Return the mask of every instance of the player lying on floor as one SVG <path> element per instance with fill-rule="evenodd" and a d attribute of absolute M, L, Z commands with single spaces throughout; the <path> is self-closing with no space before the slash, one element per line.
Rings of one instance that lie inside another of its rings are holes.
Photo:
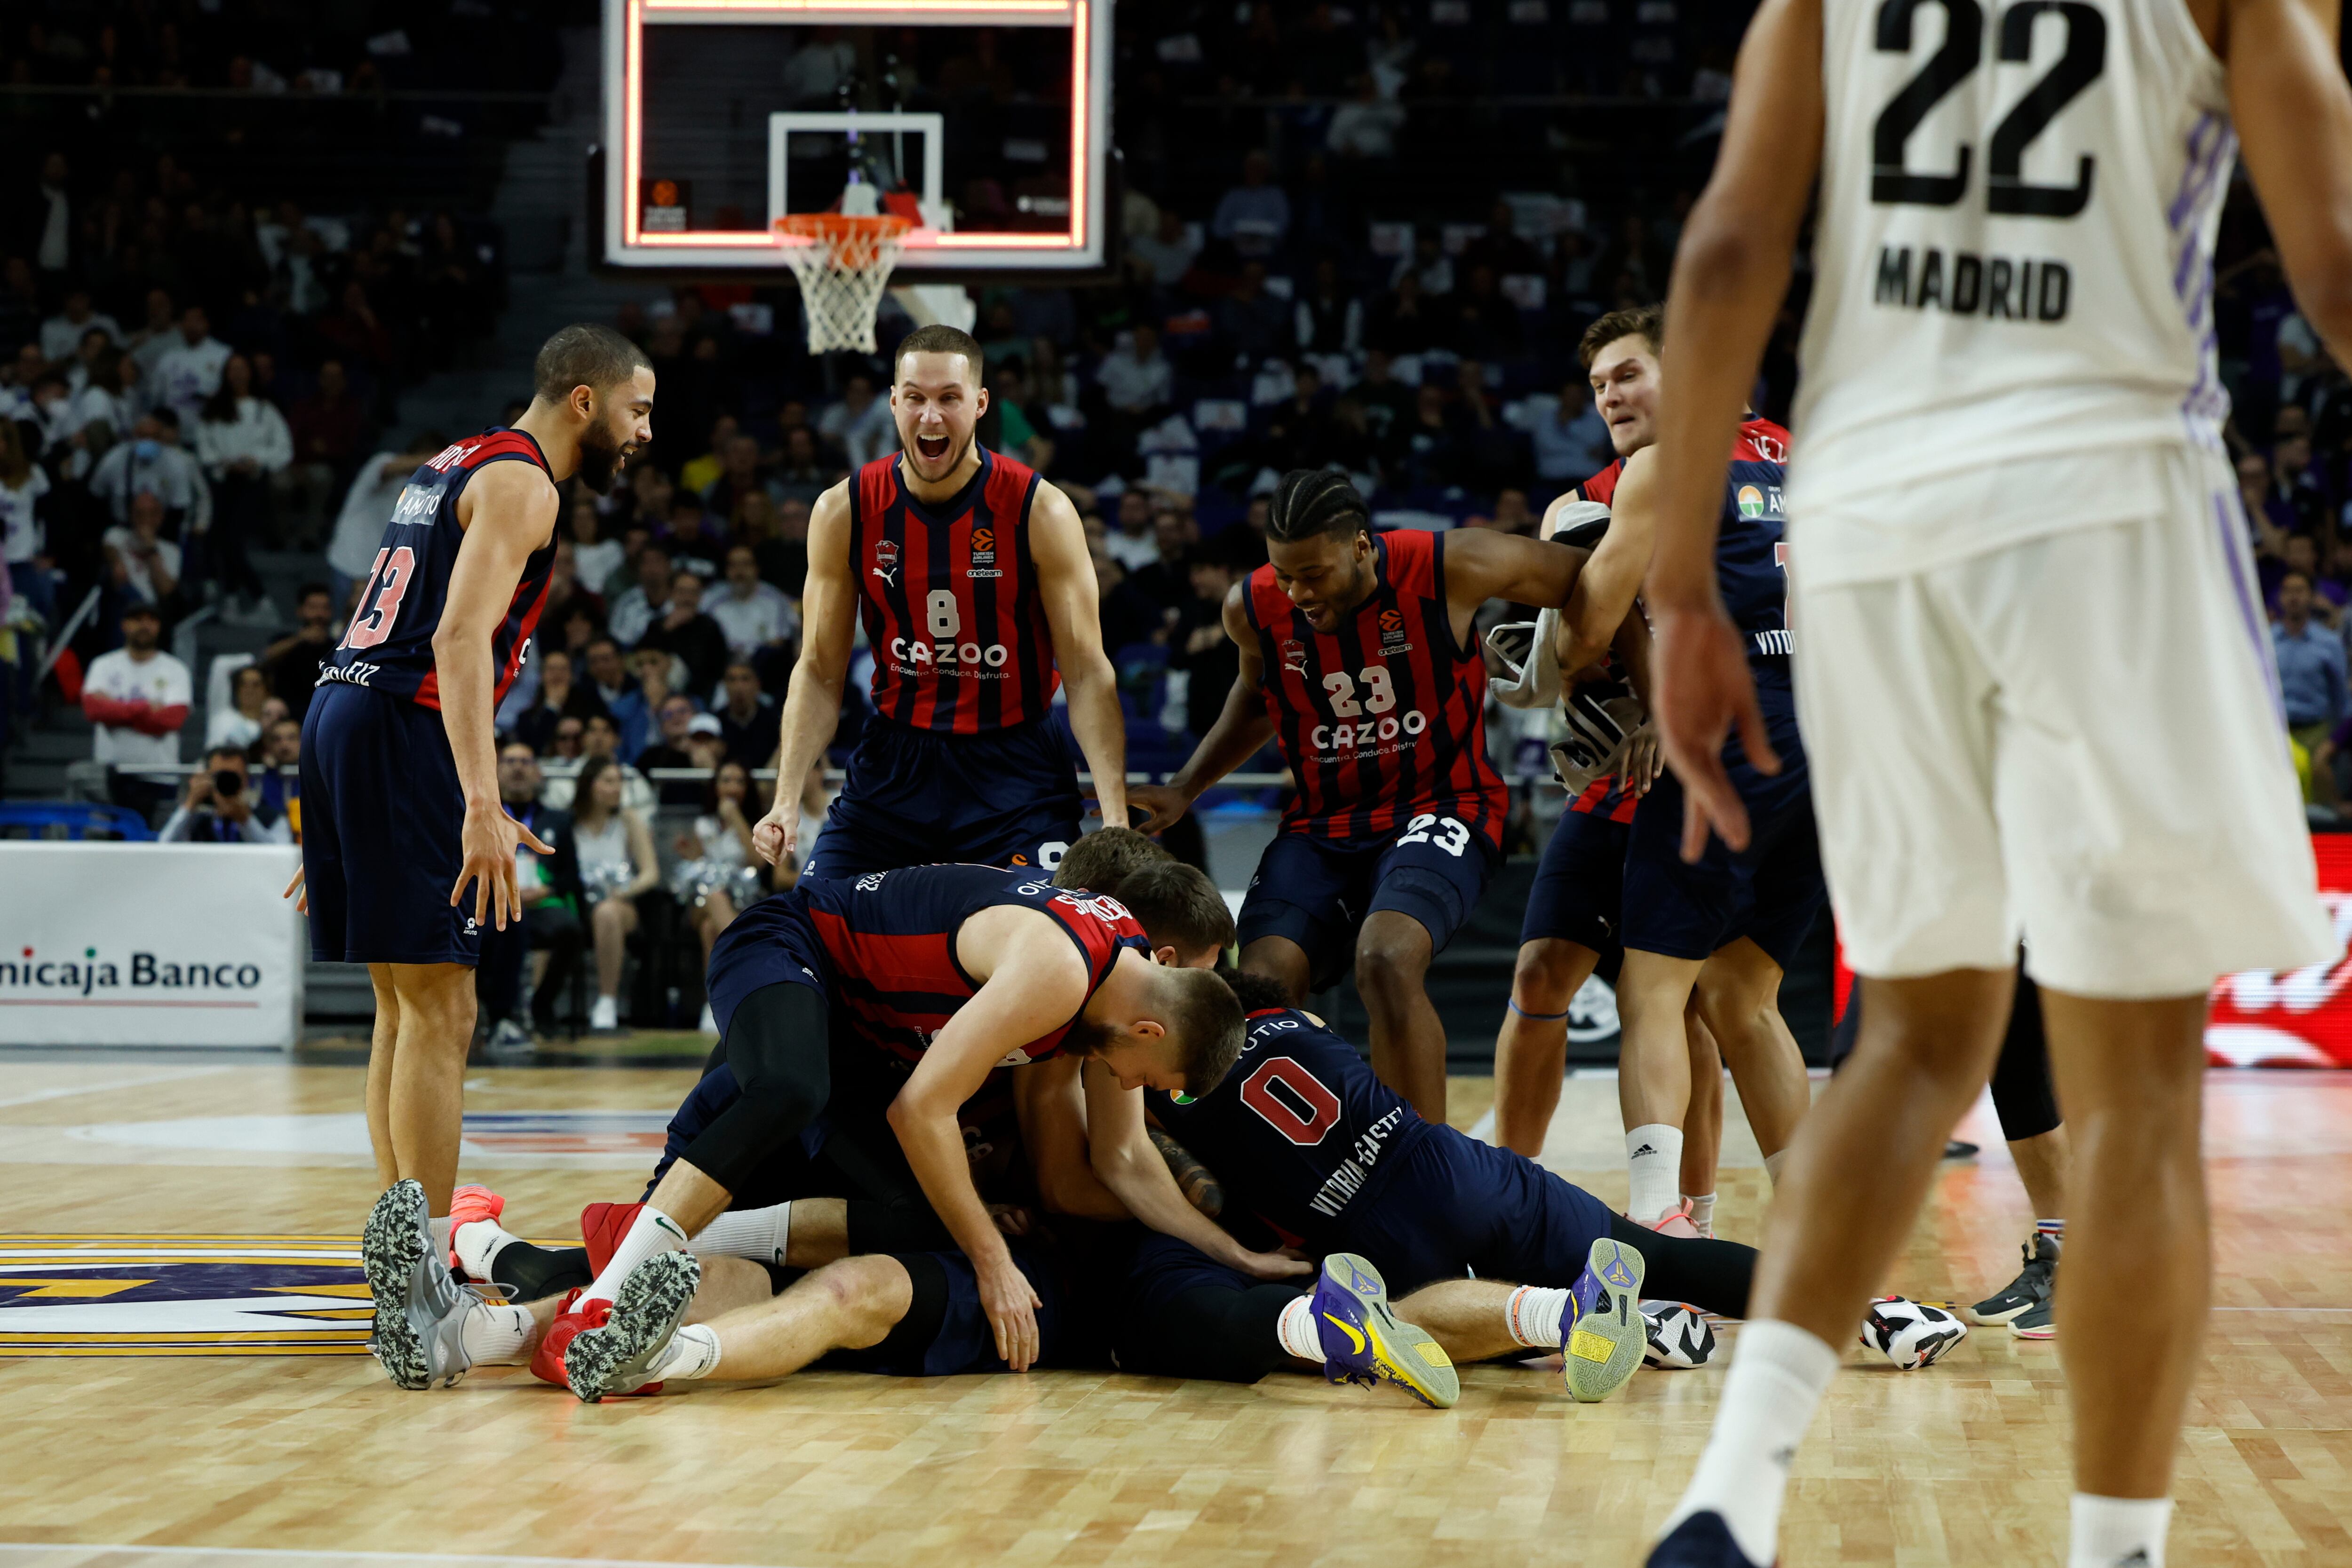
<path fill-rule="evenodd" d="M 925 1197 L 973 1267 L 999 1352 L 1018 1371 L 1034 1359 L 1036 1298 L 974 1187 L 958 1113 L 999 1066 L 1022 1067 L 1064 1055 L 1087 1059 L 1081 1082 L 1089 1128 L 1088 1174 L 1139 1220 L 1185 1236 L 1244 1270 L 1271 1279 L 1309 1270 L 1297 1260 L 1250 1253 L 1187 1204 L 1146 1134 L 1139 1091 L 1147 1085 L 1206 1092 L 1238 1052 L 1241 1019 L 1231 991 L 1209 976 L 1154 963 L 1142 929 L 1115 900 L 1060 890 L 1023 872 L 943 865 L 868 874 L 853 883 L 814 882 L 752 906 L 722 936 L 713 953 L 709 991 L 722 1033 L 717 1061 L 735 1078 L 736 1093 L 667 1167 L 607 1265 L 541 1343 L 547 1355 L 604 1312 L 630 1269 L 656 1253 L 678 1249 L 729 1207 L 746 1180 L 798 1142 L 821 1113 L 877 1103 Z M 428 1290 L 426 1276 L 447 1266 L 416 1228 L 413 1184 L 398 1184 L 381 1199 L 362 1247 L 376 1306 L 373 1345 L 395 1383 L 422 1389 L 460 1369 L 443 1351 L 457 1345 L 467 1310 L 457 1288 Z M 511 1354 L 531 1327 L 521 1308 L 501 1308 L 502 1329 L 483 1349 L 490 1358 Z"/>

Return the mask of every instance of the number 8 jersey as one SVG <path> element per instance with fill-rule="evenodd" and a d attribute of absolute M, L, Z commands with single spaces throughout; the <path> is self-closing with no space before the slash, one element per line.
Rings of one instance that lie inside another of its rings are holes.
<path fill-rule="evenodd" d="M 432 645 L 464 533 L 457 520 L 457 504 L 471 476 L 494 461 L 527 461 L 546 471 L 548 465 L 534 437 L 520 431 L 496 428 L 451 444 L 416 469 L 398 497 L 345 636 L 321 665 L 317 684 L 342 683 L 389 692 L 437 710 L 438 686 Z M 507 612 L 493 634 L 494 703 L 503 698 L 520 669 L 549 592 L 556 544 L 551 509 L 547 539 L 529 555 Z"/>
<path fill-rule="evenodd" d="M 1271 566 L 1259 567 L 1247 580 L 1244 605 L 1263 657 L 1263 693 L 1280 747 L 1299 785 L 1283 822 L 1283 831 L 1343 841 L 1387 836 L 1423 815 L 1454 819 L 1499 851 L 1508 791 L 1486 753 L 1484 721 L 1487 674 L 1478 651 L 1458 647 L 1453 632 L 1444 576 L 1444 536 L 1410 529 L 1374 534 L 1374 591 L 1332 633 L 1318 633 L 1281 589 Z"/>
<path fill-rule="evenodd" d="M 2036 535 L 2142 516 L 2166 501 L 2125 485 L 2048 482 L 2014 465 L 2103 449 L 2192 444 L 2217 450 L 2228 403 L 2216 377 L 2210 256 L 2236 153 L 2221 68 L 2180 0 L 1822 0 L 1826 123 L 1812 298 L 1802 349 L 1789 501 L 1807 582 L 1822 585 L 1907 572 Z"/>
<path fill-rule="evenodd" d="M 906 487 L 897 454 L 866 464 L 851 483 L 850 568 L 859 585 L 864 625 L 876 659 L 871 695 L 879 714 L 916 728 L 966 735 L 1016 726 L 1045 716 L 1059 684 L 1052 634 L 1031 553 L 1028 523 L 1040 476 L 1025 465 L 978 446 L 981 465 L 961 491 L 946 502 L 928 503 Z"/>

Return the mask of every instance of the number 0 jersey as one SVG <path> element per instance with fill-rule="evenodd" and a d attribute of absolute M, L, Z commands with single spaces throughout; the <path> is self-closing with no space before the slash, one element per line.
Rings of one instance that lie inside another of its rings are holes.
<path fill-rule="evenodd" d="M 2051 531 L 2144 516 L 2167 499 L 2054 459 L 2100 449 L 2192 444 L 2217 450 L 2228 403 L 2215 374 L 2211 253 L 2236 152 L 2221 68 L 2180 0 L 1823 0 L 1826 130 L 1813 292 L 1803 343 L 1790 501 L 1808 583 L 1824 585 L 1908 572 Z"/>
<path fill-rule="evenodd" d="M 1283 754 L 1299 784 L 1282 830 L 1341 841 L 1394 834 L 1420 816 L 1453 819 L 1498 850 L 1507 809 L 1507 789 L 1486 753 L 1484 723 L 1486 674 L 1476 646 L 1464 651 L 1454 636 L 1444 583 L 1443 535 L 1401 530 L 1373 535 L 1375 584 L 1370 596 L 1330 633 L 1318 632 L 1280 588 L 1271 566 L 1259 567 L 1246 581 L 1244 606 L 1263 658 L 1264 697 Z"/>
<path fill-rule="evenodd" d="M 1059 685 L 1053 638 L 1031 552 L 1029 522 L 1040 477 L 1027 466 L 980 446 L 981 466 L 956 497 L 939 503 L 925 502 L 906 487 L 898 454 L 861 467 L 851 484 L 851 568 L 859 587 L 865 627 L 875 658 L 872 693 L 877 712 L 914 727 L 967 735 L 1043 718 Z"/>
<path fill-rule="evenodd" d="M 457 504 L 471 478 L 492 462 L 529 461 L 546 472 L 548 465 L 536 440 L 522 431 L 495 428 L 450 445 L 416 469 L 396 502 L 356 610 L 341 643 L 324 660 L 318 679 L 387 691 L 437 710 L 439 691 L 432 645 L 465 532 L 457 521 Z M 492 636 L 493 702 L 502 699 L 515 678 L 547 598 L 556 548 L 553 508 L 550 507 L 547 539 L 529 555 L 507 612 Z"/>

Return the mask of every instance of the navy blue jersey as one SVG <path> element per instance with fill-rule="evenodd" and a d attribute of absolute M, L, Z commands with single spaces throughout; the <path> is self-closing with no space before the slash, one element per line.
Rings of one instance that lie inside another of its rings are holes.
<path fill-rule="evenodd" d="M 1788 618 L 1787 544 L 1783 499 L 1789 433 L 1767 419 L 1743 421 L 1731 459 L 1716 553 L 1717 577 L 1727 612 L 1746 639 L 1750 667 L 1780 685 L 1788 685 L 1792 647 Z"/>
<path fill-rule="evenodd" d="M 869 873 L 849 882 L 808 878 L 793 894 L 825 951 L 834 983 L 831 997 L 860 1035 L 908 1062 L 917 1061 L 958 1008 L 981 988 L 955 956 L 956 936 L 965 921 L 984 909 L 1007 904 L 1034 908 L 1050 916 L 1067 933 L 1087 967 L 1089 1000 L 1125 949 L 1150 953 L 1150 940 L 1125 907 L 1108 897 L 1055 887 L 1034 871 L 961 865 L 930 865 Z M 1059 1053 L 1084 1002 L 1066 1024 L 1004 1058 L 1007 1066 L 1045 1060 Z"/>
<path fill-rule="evenodd" d="M 547 460 L 534 438 L 520 431 L 496 428 L 454 444 L 417 468 L 398 498 L 368 575 L 367 586 L 341 643 L 323 663 L 318 683 L 343 683 L 391 693 L 437 710 L 438 685 L 432 646 L 464 533 L 457 518 L 459 500 L 472 476 L 493 461 L 528 461 L 547 471 Z M 530 638 L 546 602 L 555 551 L 555 507 L 550 506 L 547 540 L 529 555 L 506 615 L 493 634 L 494 703 L 503 699 L 527 654 Z"/>
<path fill-rule="evenodd" d="M 1276 1009 L 1249 1013 L 1245 1047 L 1235 1067 L 1212 1093 L 1186 1103 L 1157 1091 L 1147 1091 L 1150 1108 L 1169 1134 L 1203 1163 L 1236 1197 L 1278 1230 L 1303 1240 L 1331 1239 L 1350 1207 L 1379 1189 L 1403 1155 L 1430 1134 L 1431 1125 L 1379 1080 L 1350 1043 L 1296 1009 Z"/>

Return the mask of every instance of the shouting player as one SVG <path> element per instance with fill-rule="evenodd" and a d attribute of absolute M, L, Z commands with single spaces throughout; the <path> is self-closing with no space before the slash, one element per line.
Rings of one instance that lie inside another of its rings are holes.
<path fill-rule="evenodd" d="M 1745 38 L 1719 162 L 1677 252 L 1659 440 L 1661 546 L 1650 580 L 1661 737 L 1692 802 L 1692 826 L 1745 844 L 1752 829 L 1722 763 L 1731 729 L 1769 767 L 1743 630 L 1727 619 L 1709 565 L 1721 500 L 1710 460 L 1734 436 L 1810 206 L 1816 210 L 1796 468 L 1798 669 L 1838 924 L 1871 998 L 1856 1050 L 1799 1132 L 1768 1225 L 1753 1322 L 1742 1332 L 1710 1440 L 1654 1564 L 1771 1563 L 1790 1463 L 1839 1360 L 1843 1322 L 1909 1234 L 1946 1137 L 1987 1080 L 2010 1003 L 2018 938 L 2041 992 L 2055 1086 L 2073 1133 L 2067 1251 L 2054 1301 L 2074 1416 L 2073 1568 L 2163 1567 L 2172 1471 L 2198 1361 L 2211 1270 L 2200 1130 L 2207 996 L 2218 973 L 2321 964 L 2338 950 L 2320 904 L 2222 426 L 2229 406 L 2216 370 L 2211 256 L 2242 138 L 2278 255 L 2312 325 L 2340 360 L 2352 353 L 2352 99 L 2338 56 L 2335 0 L 2188 0 L 1946 7 L 1940 33 L 1916 32 L 1913 8 L 1853 0 L 1765 0 Z"/>
<path fill-rule="evenodd" d="M 323 662 L 302 731 L 303 868 L 296 881 L 308 904 L 313 959 L 368 964 L 376 1009 L 365 1102 L 372 1145 L 382 1180 L 416 1179 L 443 1248 L 459 1148 L 463 1071 L 475 1024 L 474 973 L 483 927 L 521 918 L 515 858 L 518 845 L 552 852 L 503 810 L 497 777 L 494 714 L 521 664 L 549 591 L 562 480 L 608 490 L 629 455 L 649 440 L 655 378 L 642 351 L 616 331 L 578 324 L 551 336 L 535 360 L 533 400 L 515 424 L 455 443 L 417 468 L 397 499 L 345 637 Z"/>
<path fill-rule="evenodd" d="M 1057 686 L 1066 690 L 1068 725 L 1092 772 L 1106 822 L 1126 821 L 1125 737 L 1114 672 L 1101 646 L 1097 586 L 1079 518 L 1067 497 L 1025 465 L 978 444 L 974 428 L 988 406 L 980 345 L 959 329 L 932 324 L 901 340 L 890 401 L 903 450 L 868 464 L 819 497 L 809 520 L 803 643 L 782 714 L 778 778 L 803 779 L 834 736 L 858 616 L 875 654 L 874 706 L 805 875 L 832 878 L 942 861 L 1050 870 L 1079 835 L 1082 807 L 1075 772 L 1051 710 Z M 782 792 L 754 830 L 755 847 L 773 864 L 795 852 L 799 804 Z"/>
<path fill-rule="evenodd" d="M 1676 1194 L 1693 1085 L 1693 1053 L 1685 1016 L 1693 998 L 1730 1069 L 1768 1169 L 1777 1175 L 1785 1147 L 1811 1100 L 1803 1060 L 1778 1010 L 1779 984 L 1825 896 L 1790 677 L 1782 492 L 1787 432 L 1752 416 L 1741 423 L 1717 501 L 1723 520 L 1714 566 L 1769 719 L 1770 755 L 1752 760 L 1734 739 L 1725 759 L 1756 830 L 1741 846 L 1685 834 L 1683 789 L 1672 776 L 1662 778 L 1633 810 L 1623 864 L 1623 965 L 1616 988 L 1622 1029 L 1620 1084 L 1629 1170 L 1629 1217 L 1644 1225 L 1686 1226 Z M 1627 460 L 1611 497 L 1611 521 L 1560 619 L 1558 657 L 1565 671 L 1591 665 L 1618 639 L 1653 555 L 1662 479 L 1654 444 L 1664 312 L 1655 305 L 1606 315 L 1588 329 L 1581 346 L 1614 446 Z"/>
<path fill-rule="evenodd" d="M 1584 554 L 1563 545 L 1484 531 L 1373 533 L 1364 501 L 1340 472 L 1301 469 L 1284 475 L 1273 496 L 1267 524 L 1269 563 L 1235 586 L 1225 602 L 1224 626 L 1240 651 L 1239 674 L 1219 718 L 1170 783 L 1129 791 L 1150 812 L 1143 831 L 1163 831 L 1205 790 L 1275 737 L 1299 786 L 1276 838 L 1262 856 L 1238 921 L 1242 969 L 1280 979 L 1295 1002 L 1338 981 L 1351 962 L 1370 1017 L 1372 1060 L 1381 1077 L 1433 1122 L 1444 1119 L 1446 1033 L 1423 987 L 1429 963 L 1469 916 L 1498 861 L 1508 791 L 1485 750 L 1486 667 L 1471 632 L 1472 616 L 1490 598 L 1544 607 L 1566 603 Z"/>

